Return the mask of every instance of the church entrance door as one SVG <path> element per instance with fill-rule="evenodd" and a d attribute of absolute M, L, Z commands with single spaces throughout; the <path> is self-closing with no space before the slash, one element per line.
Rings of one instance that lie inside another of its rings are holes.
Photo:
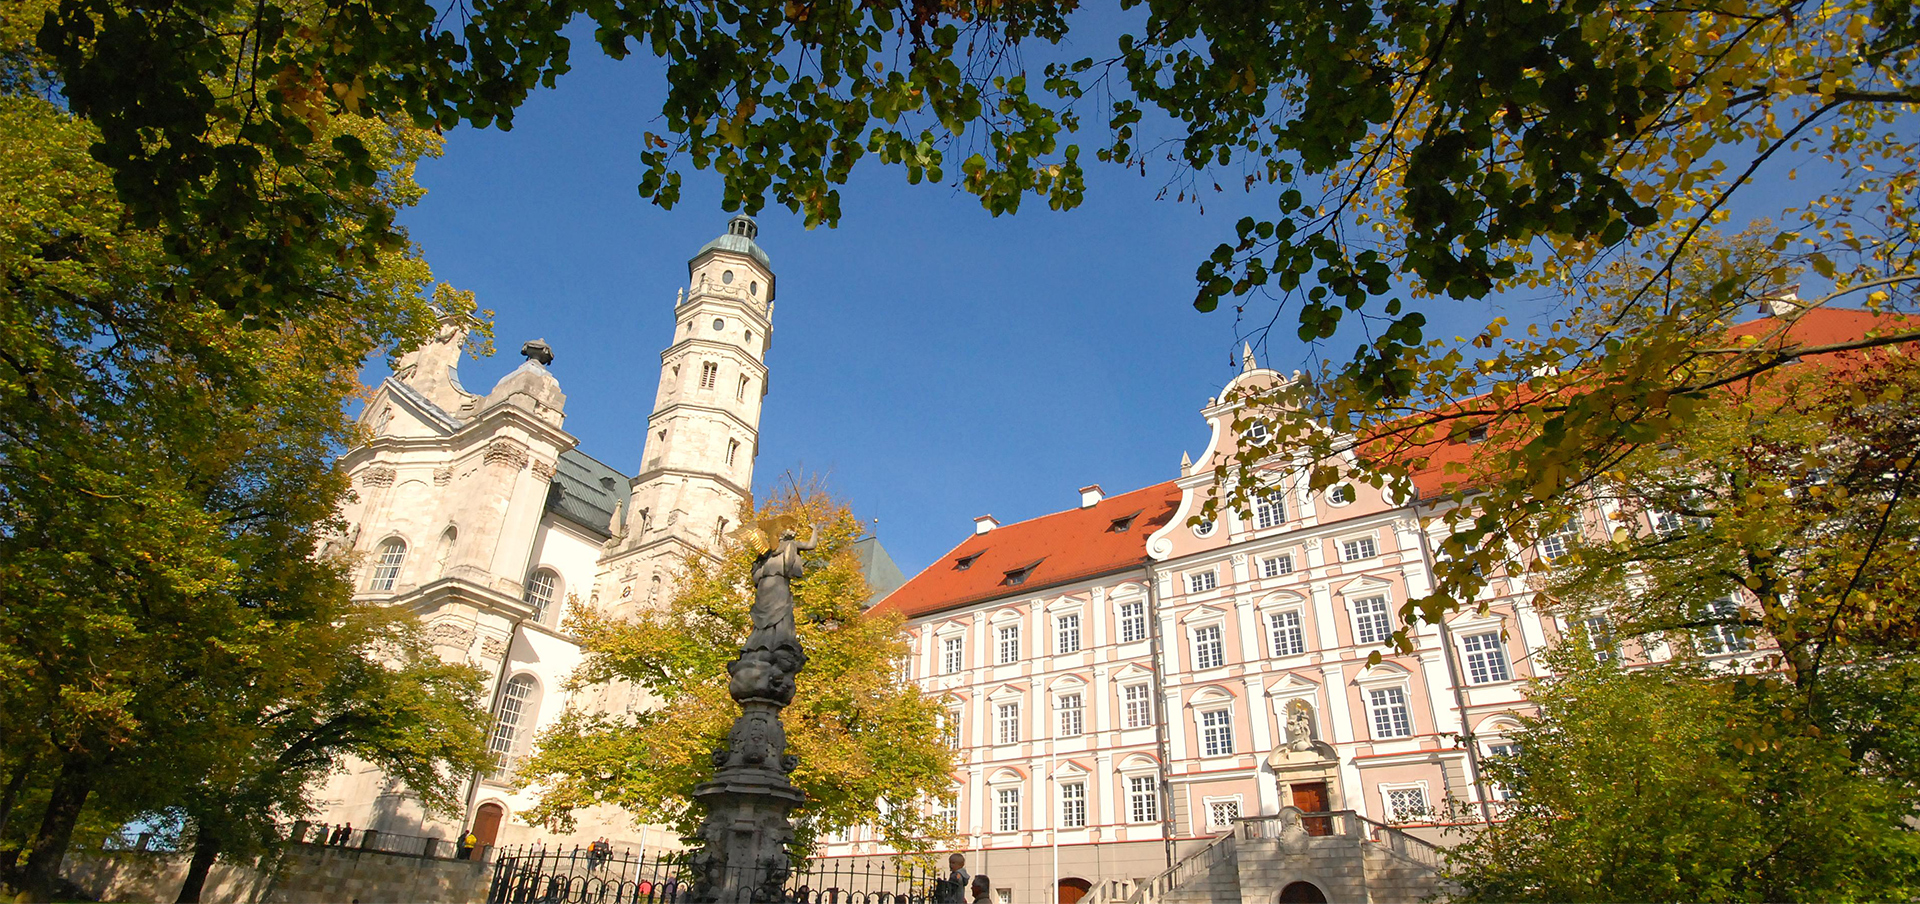
<path fill-rule="evenodd" d="M 1088 894 L 1092 886 L 1087 880 L 1078 878 L 1063 878 L 1058 881 L 1057 898 L 1058 904 L 1075 904 Z"/>
<path fill-rule="evenodd" d="M 1328 789 L 1325 782 L 1297 783 L 1291 786 L 1293 805 L 1305 813 L 1324 813 L 1329 811 Z M 1332 831 L 1331 818 L 1326 816 L 1305 816 L 1302 821 L 1308 835 L 1319 836 L 1330 835 Z"/>
<path fill-rule="evenodd" d="M 482 852 L 495 843 L 504 814 L 504 808 L 495 803 L 487 803 L 478 808 L 476 812 L 473 831 L 477 839 L 477 844 L 471 855 L 472 859 L 478 860 L 482 858 Z"/>

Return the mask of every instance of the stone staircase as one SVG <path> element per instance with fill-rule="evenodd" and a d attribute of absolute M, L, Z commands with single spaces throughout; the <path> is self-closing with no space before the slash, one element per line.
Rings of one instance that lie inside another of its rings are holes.
<path fill-rule="evenodd" d="M 1147 880 L 1108 880 L 1093 887 L 1081 904 L 1239 904 L 1243 901 L 1273 902 L 1290 883 L 1312 883 L 1328 901 L 1367 904 L 1424 900 L 1447 892 L 1440 877 L 1445 855 L 1439 848 L 1398 829 L 1346 811 L 1307 814 L 1290 807 L 1273 816 L 1239 819 L 1232 830 L 1215 838 L 1159 875 Z"/>

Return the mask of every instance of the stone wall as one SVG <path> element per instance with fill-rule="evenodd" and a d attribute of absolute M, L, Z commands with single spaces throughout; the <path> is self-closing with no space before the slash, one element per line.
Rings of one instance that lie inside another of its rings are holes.
<path fill-rule="evenodd" d="M 219 862 L 211 872 L 203 901 L 213 904 L 399 904 L 406 902 L 436 902 L 440 904 L 482 904 L 493 872 L 490 863 L 420 857 L 377 851 L 296 843 L 256 865 Z M 100 901 L 173 901 L 188 869 L 188 854 L 137 852 L 91 852 L 70 854 L 64 865 L 64 876 Z"/>

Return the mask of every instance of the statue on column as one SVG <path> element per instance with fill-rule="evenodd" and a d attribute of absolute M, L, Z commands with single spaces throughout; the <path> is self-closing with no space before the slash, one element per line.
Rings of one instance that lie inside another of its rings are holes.
<path fill-rule="evenodd" d="M 723 745 L 712 752 L 715 778 L 695 788 L 694 795 L 709 811 L 698 831 L 699 848 L 689 860 L 696 877 L 688 901 L 739 904 L 781 901 L 789 872 L 787 848 L 793 836 L 788 814 L 805 799 L 786 777 L 797 765 L 797 758 L 785 753 L 786 737 L 779 713 L 793 698 L 795 677 L 807 661 L 795 629 L 791 580 L 804 576 L 806 552 L 816 548 L 817 530 L 810 529 L 808 540 L 798 540 L 793 518 L 782 516 L 744 525 L 733 535 L 762 549 L 751 570 L 756 592 L 751 611 L 752 628 L 738 657 L 728 665 L 730 695 L 742 708 Z"/>

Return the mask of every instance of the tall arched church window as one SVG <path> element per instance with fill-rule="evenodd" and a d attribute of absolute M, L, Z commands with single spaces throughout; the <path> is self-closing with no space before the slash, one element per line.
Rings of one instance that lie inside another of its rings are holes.
<path fill-rule="evenodd" d="M 531 619 L 537 623 L 545 624 L 548 612 L 555 598 L 558 583 L 556 574 L 548 569 L 539 569 L 529 579 L 525 589 L 524 600 L 531 608 Z"/>
<path fill-rule="evenodd" d="M 493 733 L 490 740 L 489 749 L 495 761 L 496 769 L 506 772 L 513 767 L 514 753 L 523 722 L 528 714 L 528 705 L 533 693 L 534 681 L 529 675 L 519 675 L 509 681 L 502 694 Z"/>
<path fill-rule="evenodd" d="M 403 539 L 391 538 L 381 544 L 378 551 L 370 589 L 377 592 L 388 592 L 393 590 L 405 559 L 407 544 Z"/>
<path fill-rule="evenodd" d="M 736 400 L 743 401 L 745 397 L 749 383 L 749 378 L 743 375 L 739 380 L 736 393 Z"/>

